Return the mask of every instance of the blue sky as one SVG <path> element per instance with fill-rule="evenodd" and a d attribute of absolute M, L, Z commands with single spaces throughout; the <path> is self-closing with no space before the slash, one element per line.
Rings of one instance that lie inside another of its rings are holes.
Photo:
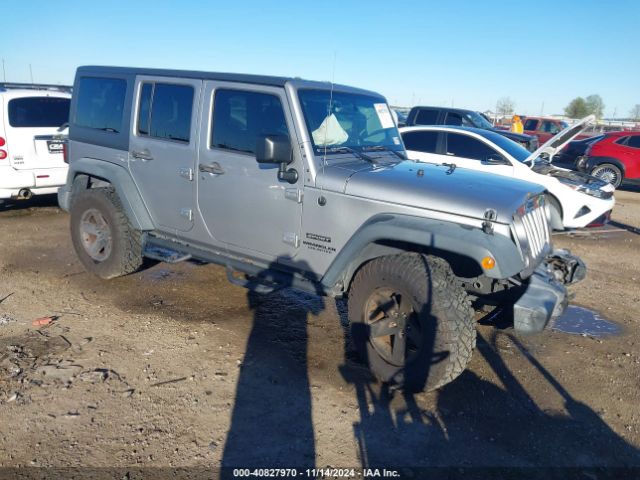
<path fill-rule="evenodd" d="M 410 106 L 416 104 L 452 105 L 482 110 L 494 109 L 498 98 L 509 95 L 515 102 L 518 113 L 560 113 L 573 97 L 599 93 L 606 104 L 605 116 L 626 116 L 633 105 L 640 103 L 640 0 L 619 0 L 615 2 L 539 0 L 528 2 L 488 0 L 414 1 L 303 1 L 165 1 L 75 1 L 5 0 L 0 38 L 0 58 L 4 59 L 7 81 L 30 81 L 29 64 L 36 82 L 71 83 L 77 65 L 92 64 L 177 68 L 296 76 L 317 80 L 329 80 L 375 90 L 385 95 L 391 104 Z"/>

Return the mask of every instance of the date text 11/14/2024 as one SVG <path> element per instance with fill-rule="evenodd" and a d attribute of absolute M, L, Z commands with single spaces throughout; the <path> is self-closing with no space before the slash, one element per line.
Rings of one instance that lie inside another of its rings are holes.
<path fill-rule="evenodd" d="M 400 477 L 400 473 L 396 470 L 373 468 L 355 469 L 351 468 L 334 468 L 306 469 L 302 470 L 282 468 L 266 468 L 262 469 L 233 469 L 233 478 L 252 477 L 262 478 L 271 477 L 293 478 L 297 477 L 308 478 L 344 478 L 348 479 L 361 478 L 396 478 Z"/>

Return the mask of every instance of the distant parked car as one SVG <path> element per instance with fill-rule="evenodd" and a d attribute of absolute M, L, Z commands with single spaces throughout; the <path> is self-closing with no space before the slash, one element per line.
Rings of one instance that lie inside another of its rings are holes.
<path fill-rule="evenodd" d="M 449 165 L 453 169 L 459 167 L 482 171 L 539 184 L 548 189 L 547 202 L 550 206 L 552 228 L 556 230 L 567 228 L 580 228 L 594 223 L 601 224 L 607 220 L 615 203 L 612 186 L 601 180 L 585 174 L 555 167 L 551 162 L 556 151 L 560 149 L 583 129 L 594 118 L 590 116 L 575 126 L 564 130 L 532 154 L 516 143 L 493 132 L 469 127 L 449 127 L 441 126 L 407 127 L 400 129 L 409 158 L 419 161 Z M 500 194 L 498 192 L 487 192 L 487 196 Z"/>
<path fill-rule="evenodd" d="M 606 134 L 600 139 L 587 147 L 584 155 L 578 158 L 576 165 L 577 169 L 609 182 L 616 188 L 626 179 L 640 179 L 640 131 L 620 131 Z"/>
<path fill-rule="evenodd" d="M 571 141 L 564 149 L 555 155 L 553 164 L 574 170 L 577 170 L 576 163 L 579 157 L 583 156 L 590 145 L 604 138 L 604 134 L 594 135 L 594 136 Z"/>
<path fill-rule="evenodd" d="M 531 135 L 536 136 L 541 144 L 546 142 L 555 135 L 569 126 L 567 122 L 555 119 L 540 117 L 527 116 L 522 118 L 524 129 L 524 133 Z M 584 137 L 584 133 L 577 138 L 579 139 Z"/>
<path fill-rule="evenodd" d="M 496 128 L 479 112 L 471 110 L 441 107 L 421 106 L 416 106 L 411 109 L 406 122 L 406 126 L 429 125 L 443 125 L 472 127 L 494 132 L 518 143 L 530 151 L 535 151 L 538 147 L 539 143 L 537 137 L 525 134 L 520 134 L 505 130 Z"/>
<path fill-rule="evenodd" d="M 59 187 L 65 184 L 68 167 L 63 158 L 64 140 L 66 136 L 71 97 L 70 88 L 50 85 L 14 84 L 0 83 L 0 204 L 5 198 L 28 199 L 33 195 L 57 193 Z"/>

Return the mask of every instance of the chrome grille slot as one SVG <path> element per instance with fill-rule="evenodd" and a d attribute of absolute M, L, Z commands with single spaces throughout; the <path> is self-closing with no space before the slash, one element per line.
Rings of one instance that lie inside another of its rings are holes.
<path fill-rule="evenodd" d="M 529 269 L 534 268 L 539 262 L 536 261 L 543 253 L 547 251 L 550 245 L 550 230 L 549 228 L 547 206 L 543 195 L 539 195 L 528 200 L 526 204 L 520 207 L 514 217 L 515 226 L 514 235 L 519 243 L 521 252 L 526 263 Z"/>

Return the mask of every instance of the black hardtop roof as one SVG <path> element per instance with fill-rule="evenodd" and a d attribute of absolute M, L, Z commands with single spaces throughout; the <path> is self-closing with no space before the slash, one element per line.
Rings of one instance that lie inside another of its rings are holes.
<path fill-rule="evenodd" d="M 98 74 L 112 74 L 132 76 L 138 75 L 159 76 L 213 80 L 232 82 L 245 83 L 279 87 L 283 87 L 290 82 L 300 86 L 302 85 L 317 88 L 330 88 L 331 83 L 307 80 L 296 77 L 286 77 L 232 73 L 165 69 L 109 66 L 82 66 L 78 67 L 77 74 L 93 75 Z M 344 91 L 378 96 L 382 96 L 375 92 L 345 85 L 334 84 L 334 88 Z"/>
<path fill-rule="evenodd" d="M 421 105 L 423 106 L 416 106 L 412 107 L 412 110 L 417 109 L 431 109 L 444 110 L 456 112 L 476 112 L 475 110 L 469 109 L 458 108 L 442 106 L 427 106 Z"/>

